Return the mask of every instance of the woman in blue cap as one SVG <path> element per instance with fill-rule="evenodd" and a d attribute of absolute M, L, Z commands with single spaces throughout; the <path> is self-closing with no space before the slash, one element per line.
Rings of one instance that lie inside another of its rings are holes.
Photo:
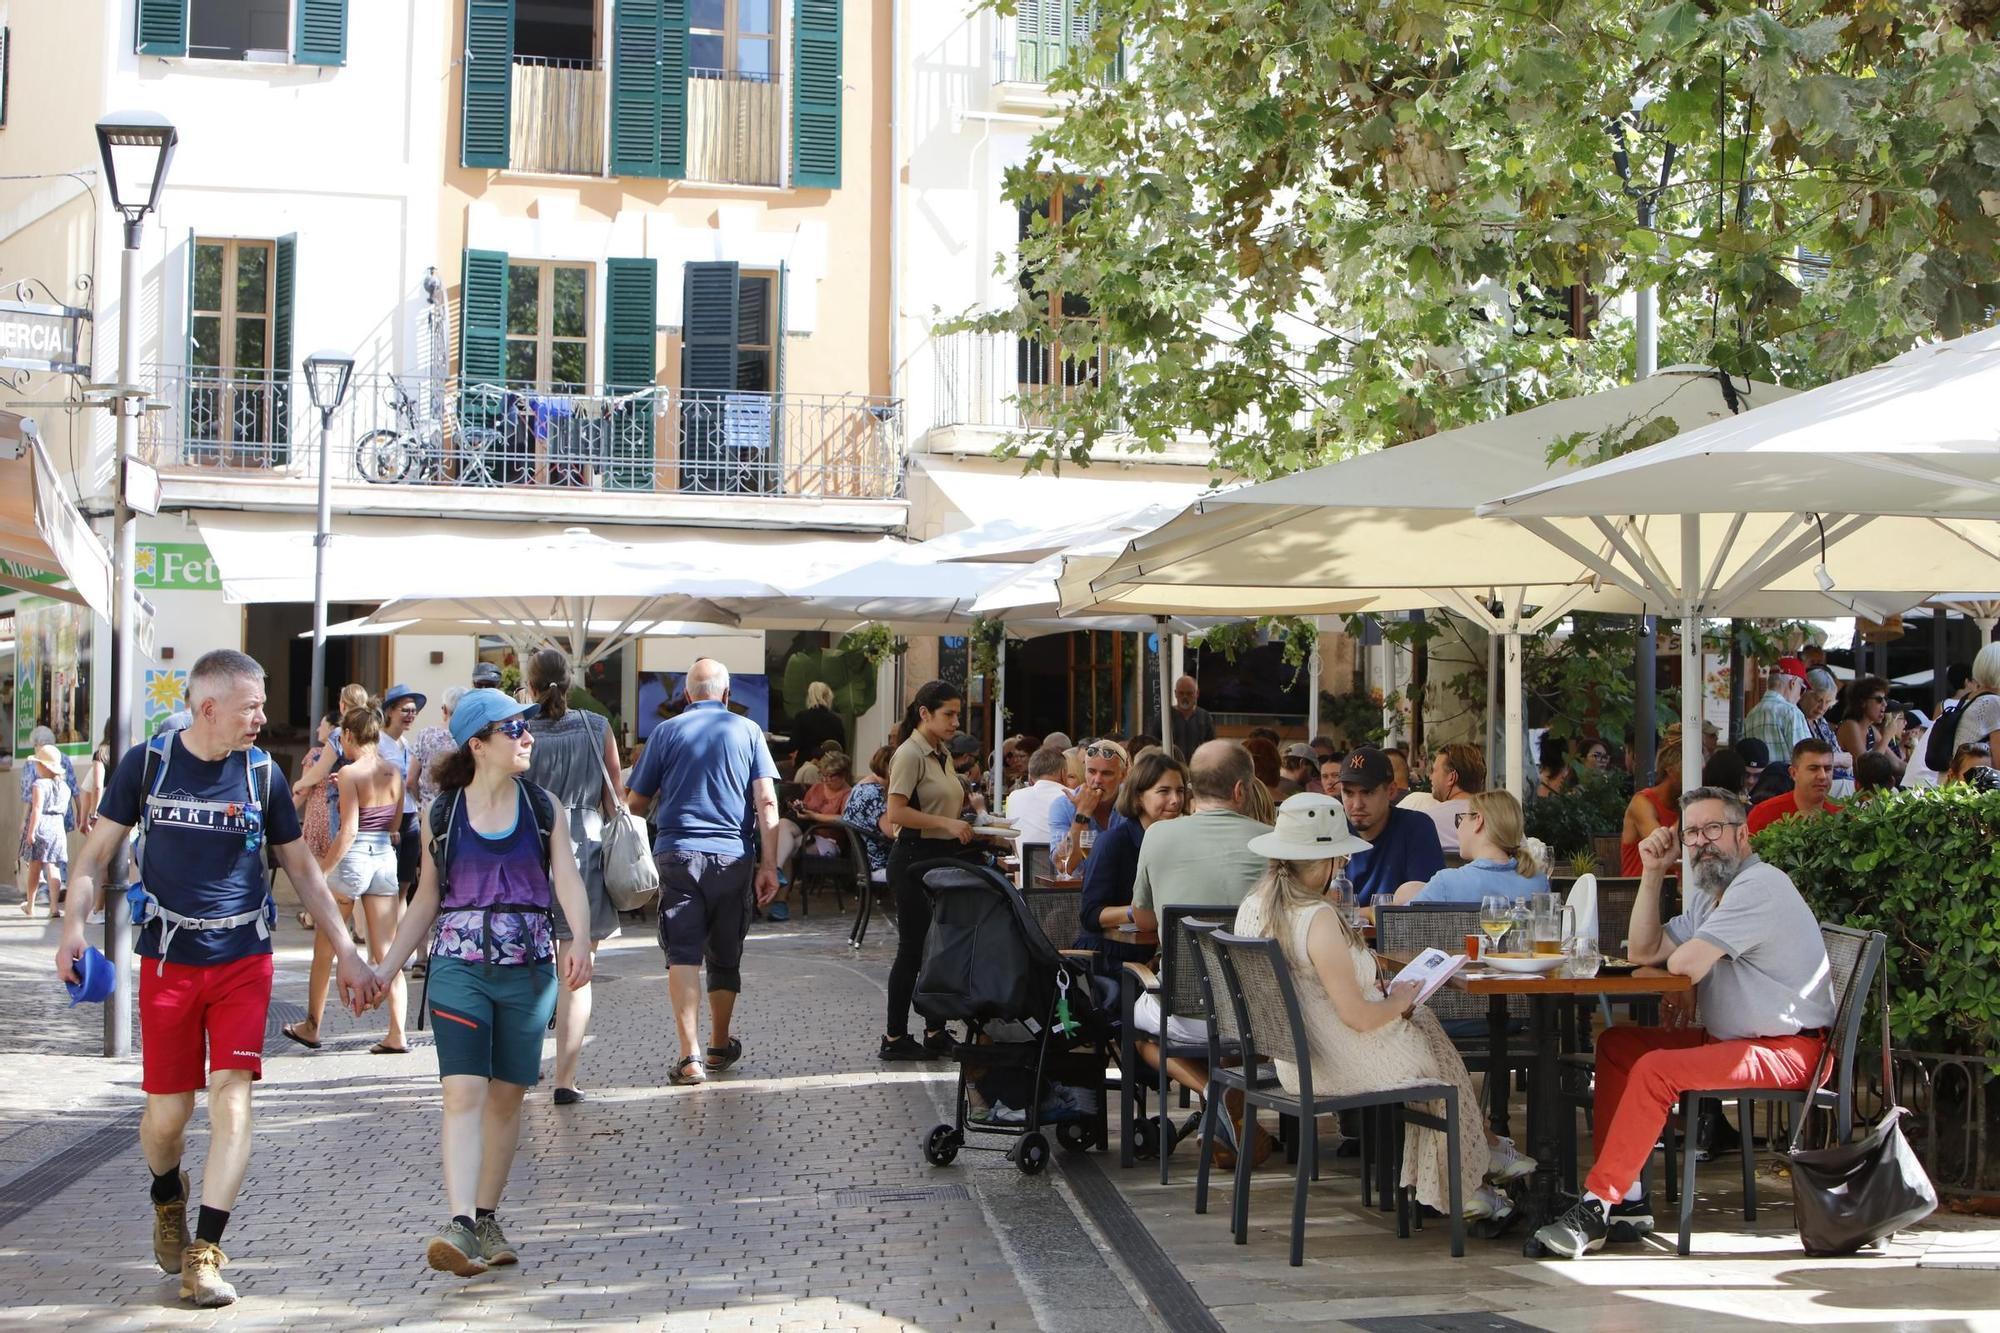
<path fill-rule="evenodd" d="M 541 1043 L 555 1007 L 557 988 L 552 918 L 558 904 L 574 938 L 589 938 L 589 909 L 571 848 L 568 828 L 551 793 L 527 781 L 534 741 L 524 715 L 533 710 L 497 690 L 479 689 L 462 696 L 451 714 L 450 730 L 459 747 L 437 762 L 438 793 L 423 813 L 420 870 L 414 899 L 376 973 L 386 984 L 436 922 L 427 981 L 443 1094 L 443 1164 L 449 1219 L 426 1243 L 429 1266 L 466 1277 L 519 1260 L 498 1224 L 497 1210 L 518 1141 L 522 1098 L 539 1081 Z M 562 983 L 573 990 L 589 983 L 592 970 L 588 949 L 565 952 Z"/>

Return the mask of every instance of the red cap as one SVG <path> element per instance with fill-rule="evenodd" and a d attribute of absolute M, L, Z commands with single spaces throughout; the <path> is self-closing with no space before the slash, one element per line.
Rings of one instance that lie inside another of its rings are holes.
<path fill-rule="evenodd" d="M 1802 659 L 1796 656 L 1785 656 L 1778 660 L 1777 667 L 1780 671 L 1804 681 L 1807 676 L 1807 671 Z"/>

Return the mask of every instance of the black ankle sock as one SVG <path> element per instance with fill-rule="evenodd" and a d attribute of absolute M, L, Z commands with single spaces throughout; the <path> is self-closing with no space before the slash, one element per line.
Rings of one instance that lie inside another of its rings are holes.
<path fill-rule="evenodd" d="M 195 1239 L 199 1242 L 204 1242 L 219 1245 L 230 1216 L 230 1211 L 202 1205 L 199 1210 Z"/>
<path fill-rule="evenodd" d="M 178 1162 L 165 1173 L 153 1173 L 150 1190 L 152 1199 L 156 1204 L 168 1204 L 184 1200 L 184 1193 L 180 1177 L 180 1167 Z"/>
<path fill-rule="evenodd" d="M 463 1215 L 453 1215 L 452 1222 L 463 1226 L 469 1230 L 473 1229 L 475 1225 L 474 1219 Z"/>
<path fill-rule="evenodd" d="M 482 1220 L 496 1216 L 496 1209 L 490 1208 L 476 1208 L 476 1220 Z"/>

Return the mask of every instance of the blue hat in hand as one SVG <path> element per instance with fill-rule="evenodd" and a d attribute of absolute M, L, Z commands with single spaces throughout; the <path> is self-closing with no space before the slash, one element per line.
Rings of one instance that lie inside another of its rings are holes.
<path fill-rule="evenodd" d="M 70 1008 L 81 1002 L 101 1003 L 113 993 L 116 983 L 116 973 L 109 959 L 95 947 L 87 947 L 73 968 L 81 980 L 64 983 L 71 997 Z"/>
<path fill-rule="evenodd" d="M 476 735 L 490 725 L 534 711 L 538 705 L 521 703 L 497 689 L 476 689 L 462 695 L 452 711 L 449 721 L 449 730 L 455 743 L 463 747 Z"/>

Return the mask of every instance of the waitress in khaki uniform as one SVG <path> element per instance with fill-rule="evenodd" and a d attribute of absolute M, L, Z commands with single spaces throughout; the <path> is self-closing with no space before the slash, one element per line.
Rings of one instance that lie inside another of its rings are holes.
<path fill-rule="evenodd" d="M 927 1032 L 921 1044 L 909 1035 L 911 1004 L 932 914 L 928 895 L 914 868 L 926 860 L 965 855 L 972 838 L 971 825 L 961 817 L 966 793 L 954 770 L 949 745 L 959 727 L 963 692 L 949 681 L 933 680 L 918 691 L 902 722 L 890 766 L 885 821 L 897 833 L 888 864 L 888 880 L 896 905 L 898 945 L 888 982 L 887 1034 L 881 1040 L 880 1055 L 883 1060 L 912 1061 L 931 1059 L 947 1043 L 943 1030 Z"/>

